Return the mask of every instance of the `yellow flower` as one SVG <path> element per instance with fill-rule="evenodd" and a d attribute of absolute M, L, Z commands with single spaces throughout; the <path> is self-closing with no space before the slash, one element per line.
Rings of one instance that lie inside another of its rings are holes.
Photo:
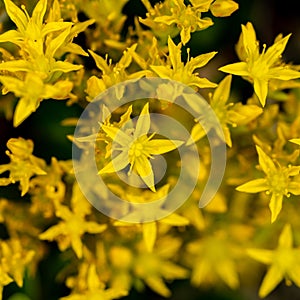
<path fill-rule="evenodd" d="M 266 174 L 265 178 L 261 178 L 252 180 L 244 184 L 237 187 L 236 190 L 243 192 L 252 193 L 256 193 L 266 191 L 267 194 L 271 194 L 271 197 L 269 205 L 271 212 L 271 222 L 275 221 L 282 208 L 283 196 L 289 197 L 290 193 L 296 195 L 300 195 L 300 182 L 295 180 L 293 181 L 289 178 L 299 174 L 300 170 L 300 166 L 291 166 L 285 167 L 281 166 L 277 161 L 275 165 L 275 163 L 259 146 L 255 146 L 259 157 L 259 164 L 262 170 Z"/>
<path fill-rule="evenodd" d="M 151 69 L 160 77 L 174 80 L 185 84 L 192 87 L 205 88 L 213 88 L 217 86 L 216 84 L 209 81 L 208 79 L 199 77 L 197 72 L 194 72 L 195 70 L 204 66 L 215 56 L 217 52 L 212 52 L 200 55 L 194 58 L 189 59 L 185 65 L 181 59 L 181 42 L 176 46 L 169 36 L 168 42 L 168 46 L 169 54 L 168 58 L 169 60 L 166 65 L 150 65 Z"/>
<path fill-rule="evenodd" d="M 133 270 L 134 278 L 141 279 L 155 292 L 165 297 L 170 297 L 171 293 L 164 281 L 164 279 L 168 280 L 181 279 L 187 278 L 189 273 L 186 269 L 175 263 L 172 260 L 176 255 L 180 249 L 182 241 L 169 235 L 166 235 L 157 241 L 156 250 L 151 252 L 145 251 L 144 243 L 137 244 L 138 252 L 134 254 Z"/>
<path fill-rule="evenodd" d="M 60 31 L 71 27 L 72 23 L 68 22 L 51 22 L 44 24 L 43 20 L 46 12 L 47 6 L 47 0 L 40 0 L 35 7 L 32 13 L 32 16 L 30 17 L 27 12 L 24 5 L 21 6 L 22 10 L 10 0 L 4 0 L 6 11 L 11 20 L 14 22 L 17 27 L 17 30 L 10 30 L 0 35 L 0 42 L 12 42 L 18 45 L 22 48 L 25 45 L 30 47 L 30 49 L 35 49 L 38 55 L 43 54 L 43 45 L 45 37 L 48 34 L 56 31 Z"/>
<path fill-rule="evenodd" d="M 125 296 L 129 293 L 126 291 L 121 289 L 113 288 L 105 289 L 105 283 L 101 282 L 97 273 L 96 265 L 94 263 L 92 264 L 83 263 L 80 268 L 78 276 L 76 279 L 71 277 L 67 278 L 67 284 L 72 287 L 73 287 L 75 280 L 77 285 L 81 287 L 85 287 L 84 289 L 75 292 L 68 296 L 59 299 L 63 300 L 97 300 L 101 299 L 102 300 L 112 300 L 120 298 Z"/>
<path fill-rule="evenodd" d="M 8 241 L 0 241 L 0 265 L 4 270 L 4 274 L 7 273 L 12 277 L 19 287 L 23 287 L 23 278 L 25 274 L 26 267 L 30 264 L 35 254 L 35 251 L 31 250 L 24 249 L 23 245 L 22 245 L 20 240 L 16 239 L 11 239 Z M 0 281 L 0 287 L 1 285 L 1 279 Z"/>
<path fill-rule="evenodd" d="M 225 137 L 226 144 L 230 147 L 232 146 L 231 134 L 228 125 L 235 127 L 239 125 L 244 125 L 250 122 L 262 113 L 264 111 L 259 107 L 251 104 L 243 105 L 240 103 L 227 103 L 229 96 L 232 76 L 228 75 L 219 83 L 218 87 L 214 91 L 213 95 L 210 94 L 210 105 L 217 117 L 222 127 L 223 133 L 217 132 L 221 138 Z M 191 140 L 195 142 L 199 140 L 206 135 L 206 132 L 200 124 L 201 123 L 196 123 L 192 129 L 191 136 Z M 202 121 L 205 122 L 205 119 Z"/>
<path fill-rule="evenodd" d="M 270 266 L 261 284 L 259 291 L 259 296 L 263 298 L 267 296 L 271 291 L 275 289 L 278 284 L 284 279 L 286 279 L 287 284 L 291 285 L 291 280 L 300 288 L 300 248 L 293 248 L 293 237 L 291 228 L 290 224 L 286 224 L 283 229 L 279 237 L 279 242 L 277 248 L 273 250 L 259 249 L 248 249 L 247 252 L 249 256 L 258 261 Z"/>
<path fill-rule="evenodd" d="M 157 221 L 150 222 L 137 224 L 127 223 L 129 222 L 115 221 L 113 226 L 129 226 L 141 228 L 143 236 L 143 240 L 145 244 L 147 251 L 152 252 L 157 238 L 159 225 L 162 224 L 169 226 L 184 226 L 189 225 L 189 220 L 181 215 L 173 213 Z M 141 193 L 133 192 L 121 189 L 117 187 L 113 187 L 115 192 L 117 191 L 121 198 L 129 202 L 140 203 L 148 203 L 167 196 L 169 189 L 169 185 L 164 185 L 163 187 L 159 188 L 155 194 L 147 190 Z M 125 217 L 129 217 L 131 215 L 134 219 L 137 213 L 140 215 L 140 221 L 143 222 L 143 213 L 135 211 L 129 214 Z M 154 214 L 158 214 L 158 210 L 155 210 Z M 151 212 L 147 211 L 147 215 Z"/>
<path fill-rule="evenodd" d="M 36 73 L 31 72 L 25 75 L 24 81 L 14 77 L 10 76 L 0 76 L 0 81 L 5 87 L 5 92 L 13 92 L 15 96 L 20 97 L 14 113 L 13 125 L 16 127 L 20 125 L 30 114 L 36 111 L 40 104 L 43 99 L 64 99 L 69 96 L 73 86 L 72 81 L 62 80 L 52 85 L 43 82 L 42 78 Z"/>
<path fill-rule="evenodd" d="M 10 163 L 6 164 L 0 165 L 0 174 L 9 171 L 9 178 L 0 178 L 0 186 L 4 186 L 8 185 L 12 183 L 20 182 L 21 192 L 21 196 L 25 195 L 28 191 L 29 187 L 30 178 L 35 175 L 44 175 L 47 173 L 43 170 L 45 166 L 44 161 L 32 155 L 33 147 L 33 142 L 30 140 L 25 140 L 22 138 L 17 139 L 13 138 L 8 141 L 7 146 L 11 152 L 7 151 L 6 152 L 10 159 Z"/>
<path fill-rule="evenodd" d="M 57 240 L 59 247 L 62 251 L 66 249 L 71 245 L 78 258 L 82 258 L 82 250 L 83 246 L 81 238 L 84 233 L 89 233 L 94 234 L 103 232 L 107 228 L 107 224 L 99 224 L 93 221 L 86 221 L 85 219 L 87 215 L 91 213 L 91 209 L 90 205 L 87 200 L 83 197 L 77 184 L 75 184 L 73 188 L 73 195 L 71 200 L 71 204 L 72 210 L 68 207 L 57 203 L 56 212 L 56 216 L 63 220 L 58 223 L 58 224 L 51 227 L 38 236 L 42 240 Z"/>
<path fill-rule="evenodd" d="M 191 282 L 193 285 L 198 286 L 202 284 L 213 283 L 219 279 L 226 283 L 230 288 L 235 289 L 239 287 L 239 279 L 236 264 L 234 260 L 235 258 L 235 254 L 234 247 L 228 242 L 228 238 L 225 238 L 223 232 L 219 232 L 213 236 L 194 241 L 188 244 L 187 249 L 187 262 L 192 266 Z"/>
<path fill-rule="evenodd" d="M 105 166 L 99 171 L 100 175 L 107 173 L 112 173 L 120 171 L 130 164 L 130 173 L 133 169 L 137 173 L 151 190 L 155 192 L 154 180 L 154 176 L 151 164 L 148 158 L 153 158 L 153 155 L 159 155 L 173 150 L 183 144 L 183 141 L 162 139 L 152 139 L 155 133 L 151 134 L 148 138 L 147 134 L 150 128 L 149 104 L 147 103 L 143 108 L 137 121 L 135 128 L 132 128 L 133 133 L 124 131 L 118 128 L 112 126 L 104 125 L 101 127 L 106 134 L 119 146 L 112 150 L 122 151 L 116 156 Z"/>
<path fill-rule="evenodd" d="M 89 49 L 89 52 L 95 61 L 98 69 L 102 71 L 101 79 L 95 76 L 91 76 L 87 82 L 87 86 L 86 93 L 89 95 L 87 99 L 90 101 L 97 95 L 104 91 L 108 88 L 119 83 L 132 79 L 137 79 L 143 77 L 151 72 L 144 70 L 139 71 L 129 74 L 126 70 L 130 65 L 132 61 L 132 57 L 131 53 L 135 51 L 137 44 L 134 44 L 127 50 L 123 52 L 123 55 L 117 63 L 113 65 L 111 58 L 110 61 L 106 55 L 106 60 Z M 119 100 L 123 95 L 124 87 L 119 92 L 117 96 Z"/>
<path fill-rule="evenodd" d="M 154 18 L 154 22 L 161 23 L 168 25 L 176 24 L 176 25 L 180 31 L 181 40 L 184 46 L 191 38 L 191 33 L 196 31 L 203 30 L 214 24 L 209 17 L 202 18 L 201 13 L 209 11 L 209 7 L 212 0 L 196 1 L 195 2 L 201 5 L 193 6 L 189 5 L 185 5 L 183 0 L 173 0 L 172 7 L 170 10 L 171 15 L 166 15 L 158 16 Z"/>
<path fill-rule="evenodd" d="M 242 31 L 237 48 L 239 56 L 242 62 L 230 64 L 220 68 L 219 70 L 228 73 L 241 76 L 253 83 L 255 93 L 258 97 L 261 104 L 265 106 L 268 90 L 269 82 L 272 79 L 287 80 L 295 79 L 300 77 L 300 73 L 282 62 L 281 57 L 290 36 L 290 34 L 283 38 L 280 36 L 276 39 L 273 45 L 266 50 L 266 46 L 264 44 L 262 53 L 259 53 L 259 44 L 256 38 L 256 34 L 252 25 L 249 21 L 246 25 L 242 25 Z"/>

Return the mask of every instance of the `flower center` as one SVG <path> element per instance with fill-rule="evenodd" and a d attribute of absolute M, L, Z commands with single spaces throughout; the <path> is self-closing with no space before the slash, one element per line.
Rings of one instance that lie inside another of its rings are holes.
<path fill-rule="evenodd" d="M 129 156 L 133 157 L 131 156 L 137 157 L 141 156 L 143 152 L 143 148 L 144 148 L 142 144 L 139 140 L 138 138 L 137 140 L 133 142 L 129 150 Z"/>
<path fill-rule="evenodd" d="M 277 194 L 287 194 L 288 178 L 282 173 L 275 173 L 277 174 L 272 174 L 272 176 L 270 176 L 268 182 L 269 180 L 270 190 L 273 192 Z"/>

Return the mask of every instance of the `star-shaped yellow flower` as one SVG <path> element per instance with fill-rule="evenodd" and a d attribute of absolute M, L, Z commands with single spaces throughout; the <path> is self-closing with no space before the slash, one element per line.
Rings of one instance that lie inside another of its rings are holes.
<path fill-rule="evenodd" d="M 266 174 L 265 178 L 261 178 L 252 180 L 236 188 L 238 191 L 250 193 L 256 193 L 264 191 L 268 194 L 271 194 L 271 199 L 269 205 L 271 212 L 271 222 L 275 221 L 282 208 L 283 196 L 289 197 L 290 193 L 296 195 L 300 195 L 300 182 L 295 180 L 291 180 L 290 176 L 291 177 L 298 175 L 300 171 L 300 166 L 293 166 L 283 167 L 278 163 L 276 164 L 259 146 L 255 146 L 259 157 L 259 164 L 262 170 Z"/>
<path fill-rule="evenodd" d="M 143 108 L 138 119 L 135 127 L 128 131 L 124 131 L 114 126 L 104 125 L 101 127 L 104 131 L 118 146 L 112 150 L 122 151 L 116 156 L 105 166 L 99 171 L 100 175 L 107 173 L 112 173 L 120 171 L 130 164 L 130 171 L 134 170 L 151 190 L 155 192 L 154 179 L 154 175 L 149 158 L 153 158 L 153 155 L 159 155 L 173 150 L 182 145 L 184 143 L 178 140 L 156 139 L 151 138 L 156 134 L 154 133 L 147 137 L 150 127 L 150 123 L 149 104 L 147 103 Z"/>
<path fill-rule="evenodd" d="M 107 224 L 99 224 L 93 221 L 87 221 L 86 216 L 91 213 L 91 208 L 89 203 L 84 197 L 81 193 L 79 188 L 76 183 L 73 188 L 73 195 L 71 201 L 71 209 L 65 205 L 57 204 L 56 211 L 56 216 L 62 219 L 59 223 L 49 228 L 38 237 L 42 240 L 58 240 L 58 245 L 61 251 L 65 250 L 70 246 L 72 247 L 78 258 L 81 258 L 83 254 L 83 246 L 81 238 L 86 233 L 95 234 L 103 232 L 107 228 Z"/>
<path fill-rule="evenodd" d="M 172 39 L 169 36 L 168 40 L 169 62 L 165 65 L 150 65 L 151 69 L 160 77 L 174 80 L 185 84 L 192 87 L 203 88 L 213 88 L 217 86 L 216 84 L 211 82 L 205 78 L 200 78 L 195 70 L 204 66 L 215 56 L 217 52 L 213 52 L 202 54 L 194 58 L 188 58 L 188 61 L 184 64 L 181 59 L 181 50 L 182 44 L 175 45 Z"/>
<path fill-rule="evenodd" d="M 243 105 L 240 103 L 235 104 L 230 102 L 228 103 L 230 91 L 232 76 L 228 74 L 219 84 L 215 90 L 213 94 L 210 94 L 210 105 L 217 117 L 222 127 L 223 132 L 216 132 L 222 139 L 224 134 L 225 139 L 226 143 L 230 148 L 232 145 L 231 134 L 229 124 L 233 127 L 240 125 L 244 125 L 251 122 L 253 120 L 263 112 L 262 108 L 258 107 L 257 105 L 249 104 Z M 191 141 L 195 142 L 199 140 L 206 135 L 206 132 L 199 122 L 197 122 L 192 129 L 191 136 Z M 206 121 L 205 117 L 202 122 Z"/>
<path fill-rule="evenodd" d="M 47 0 L 39 0 L 32 13 L 32 16 L 30 17 L 23 4 L 20 8 L 11 1 L 9 0 L 4 0 L 6 11 L 11 20 L 14 22 L 17 27 L 17 30 L 10 30 L 0 35 L 0 42 L 12 42 L 20 46 L 20 47 L 24 47 L 25 44 L 31 48 L 36 50 L 38 55 L 43 53 L 43 45 L 45 36 L 53 32 L 57 31 L 61 31 L 72 26 L 72 22 L 50 22 L 46 24 L 43 22 L 44 16 L 46 12 L 47 6 Z"/>
<path fill-rule="evenodd" d="M 291 280 L 300 288 L 300 248 L 293 248 L 293 237 L 291 228 L 290 224 L 286 224 L 283 229 L 280 235 L 279 240 L 278 246 L 275 250 L 257 249 L 248 249 L 247 251 L 248 255 L 258 261 L 270 266 L 263 280 L 259 290 L 259 297 L 265 297 L 284 279 L 286 280 L 287 284 L 291 284 Z"/>
<path fill-rule="evenodd" d="M 143 212 L 136 210 L 137 211 L 130 212 L 127 217 L 131 216 L 135 220 L 137 215 L 140 217 L 140 224 L 133 224 L 128 222 L 116 221 L 114 222 L 114 226 L 130 226 L 136 228 L 140 228 L 143 234 L 143 238 L 147 251 L 152 252 L 156 241 L 158 236 L 158 230 L 159 224 L 163 224 L 171 226 L 185 226 L 189 225 L 189 221 L 187 218 L 180 215 L 176 213 L 172 213 L 165 217 L 156 221 L 149 222 L 143 223 Z M 131 191 L 124 190 L 114 186 L 110 185 L 110 187 L 115 188 L 113 192 L 117 192 L 124 199 L 130 202 L 141 203 L 148 203 L 167 196 L 169 191 L 169 185 L 167 184 L 158 189 L 156 193 L 152 193 L 148 190 L 143 191 L 143 192 L 138 194 Z M 147 215 L 152 212 L 147 211 Z M 158 214 L 156 210 L 154 214 Z"/>
<path fill-rule="evenodd" d="M 282 62 L 281 57 L 290 36 L 290 34 L 283 38 L 278 36 L 273 45 L 266 50 L 266 46 L 264 44 L 262 54 L 259 50 L 259 44 L 256 38 L 256 34 L 252 24 L 249 21 L 246 25 L 242 25 L 242 32 L 237 47 L 238 54 L 242 62 L 233 63 L 220 68 L 219 70 L 228 73 L 244 77 L 252 83 L 253 83 L 255 93 L 258 97 L 261 104 L 265 106 L 268 91 L 269 81 L 272 79 L 287 80 L 295 79 L 300 77 L 300 73 Z"/>

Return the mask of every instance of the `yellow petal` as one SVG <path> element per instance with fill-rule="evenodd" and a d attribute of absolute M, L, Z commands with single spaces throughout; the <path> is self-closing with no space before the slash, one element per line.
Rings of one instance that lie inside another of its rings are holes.
<path fill-rule="evenodd" d="M 22 39 L 22 33 L 21 35 L 18 31 L 14 30 L 11 30 L 7 31 L 0 35 L 0 42 L 13 42 L 13 43 L 18 41 Z"/>
<path fill-rule="evenodd" d="M 102 74 L 109 74 L 111 72 L 109 67 L 105 59 L 103 59 L 103 58 L 92 51 L 90 50 L 87 51 L 91 54 L 91 55 L 95 61 L 96 62 L 96 66 L 104 73 Z"/>
<path fill-rule="evenodd" d="M 268 190 L 269 188 L 269 186 L 266 179 L 260 178 L 262 179 L 258 179 L 252 180 L 248 182 L 237 187 L 236 190 L 242 192 L 252 193 L 256 193 Z"/>
<path fill-rule="evenodd" d="M 215 17 L 225 17 L 229 16 L 235 11 L 239 8 L 239 4 L 232 0 L 217 0 L 213 2 L 213 3 L 210 7 L 210 9 L 212 13 Z"/>
<path fill-rule="evenodd" d="M 276 172 L 276 167 L 272 159 L 258 146 L 256 146 L 256 148 L 259 158 L 259 163 L 261 167 L 265 174 L 269 174 L 271 172 Z"/>
<path fill-rule="evenodd" d="M 211 52 L 199 55 L 197 57 L 191 58 L 191 60 L 186 63 L 186 69 L 187 67 L 189 71 L 192 72 L 196 69 L 204 66 L 218 53 L 214 51 L 215 52 Z"/>
<path fill-rule="evenodd" d="M 261 249 L 257 249 L 251 248 L 252 249 L 247 249 L 246 252 L 249 256 L 256 260 L 265 264 L 271 264 L 273 257 L 273 252 L 270 250 Z"/>
<path fill-rule="evenodd" d="M 237 63 L 229 64 L 218 69 L 218 70 L 223 72 L 228 73 L 235 75 L 242 76 L 250 76 L 250 74 L 248 70 L 248 66 L 247 63 L 243 62 L 239 62 Z"/>
<path fill-rule="evenodd" d="M 272 265 L 265 276 L 259 290 L 259 296 L 262 298 L 266 297 L 271 291 L 275 289 L 278 284 L 282 281 L 283 277 L 282 271 L 278 266 L 274 265 Z"/>
<path fill-rule="evenodd" d="M 145 145 L 145 146 L 147 150 L 150 154 L 157 155 L 169 152 L 181 146 L 184 142 L 182 141 L 177 140 L 157 139 L 152 139 L 154 140 L 149 140 Z"/>
<path fill-rule="evenodd" d="M 36 101 L 39 99 L 31 99 L 31 102 L 30 100 L 25 98 L 22 98 L 19 100 L 14 113 L 13 126 L 16 127 L 20 125 L 31 113 L 35 112 L 39 105 L 39 101 Z"/>
<path fill-rule="evenodd" d="M 253 78 L 254 84 L 253 82 L 254 88 L 255 94 L 256 94 L 262 106 L 264 107 L 265 105 L 268 92 L 268 81 L 263 79 L 257 78 Z"/>
<path fill-rule="evenodd" d="M 168 41 L 169 57 L 174 70 L 178 69 L 183 63 L 182 64 L 181 57 L 181 45 L 180 43 L 176 46 L 174 42 L 173 41 L 169 35 Z"/>
<path fill-rule="evenodd" d="M 103 167 L 98 173 L 100 175 L 108 173 L 114 173 L 119 171 L 125 168 L 129 163 L 128 153 L 127 153 L 124 151 L 122 152 L 111 160 L 108 164 Z"/>
<path fill-rule="evenodd" d="M 116 127 L 112 126 L 102 125 L 101 127 L 106 134 L 115 142 L 123 146 L 124 147 L 129 147 L 131 143 L 133 140 L 130 136 L 124 133 L 123 131 Z"/>
<path fill-rule="evenodd" d="M 271 199 L 269 205 L 270 211 L 271 209 L 271 222 L 273 223 L 277 218 L 282 208 L 283 195 L 282 194 L 278 194 L 272 193 Z"/>
<path fill-rule="evenodd" d="M 242 35 L 243 46 L 249 58 L 250 57 L 255 57 L 259 55 L 259 45 L 256 38 L 256 34 L 253 26 L 251 22 L 247 22 L 247 23 L 248 24 L 240 26 L 242 27 L 242 32 L 241 37 Z"/>
<path fill-rule="evenodd" d="M 0 70 L 12 72 L 24 71 L 26 72 L 31 71 L 32 67 L 31 63 L 29 61 L 23 60 L 16 60 L 12 61 L 9 61 L 0 63 Z"/>
<path fill-rule="evenodd" d="M 72 235 L 71 238 L 71 242 L 72 248 L 79 259 L 82 258 L 83 250 L 83 246 L 81 241 L 81 237 L 78 235 Z"/>
<path fill-rule="evenodd" d="M 18 29 L 23 33 L 25 33 L 28 22 L 28 20 L 24 12 L 16 5 L 11 1 L 9 0 L 4 0 L 6 11 L 11 20 L 15 23 Z"/>
<path fill-rule="evenodd" d="M 47 0 L 39 0 L 36 5 L 32 13 L 32 20 L 35 24 L 40 25 L 44 24 L 43 23 L 43 19 L 47 8 Z"/>
<path fill-rule="evenodd" d="M 173 213 L 164 218 L 159 220 L 159 222 L 170 225 L 175 226 L 185 226 L 189 224 L 189 220 L 186 218 L 175 213 Z"/>
<path fill-rule="evenodd" d="M 75 65 L 71 63 L 64 61 L 57 61 L 52 64 L 51 69 L 52 72 L 56 72 L 61 71 L 59 72 L 67 73 L 73 71 L 77 71 L 83 68 L 83 66 L 81 65 Z M 0 65 L 0 70 L 1 68 L 1 63 Z"/>
<path fill-rule="evenodd" d="M 140 156 L 135 158 L 134 167 L 138 174 L 149 188 L 154 192 L 157 190 L 155 190 L 154 181 L 154 176 L 151 164 L 148 158 L 147 158 L 143 156 Z"/>
<path fill-rule="evenodd" d="M 298 138 L 294 138 L 296 139 L 290 139 L 289 141 L 296 144 L 300 145 L 300 139 Z"/>
<path fill-rule="evenodd" d="M 149 252 L 152 252 L 156 239 L 157 233 L 157 223 L 155 222 L 150 222 L 148 223 L 144 223 L 142 224 L 143 232 L 143 239 L 145 243 L 146 247 Z"/>
<path fill-rule="evenodd" d="M 134 133 L 134 137 L 135 139 L 147 134 L 149 132 L 150 126 L 150 122 L 149 107 L 149 103 L 146 103 L 141 112 L 136 124 L 136 128 Z"/>
<path fill-rule="evenodd" d="M 285 225 L 280 235 L 279 240 L 279 247 L 286 248 L 292 248 L 293 246 L 293 238 L 291 226 L 290 224 L 285 224 Z"/>
<path fill-rule="evenodd" d="M 232 78 L 232 76 L 231 75 L 227 75 L 218 85 L 218 86 L 215 90 L 212 99 L 211 104 L 225 104 L 227 101 L 229 97 Z"/>
<path fill-rule="evenodd" d="M 294 250 L 297 251 L 297 261 L 288 271 L 287 269 L 287 274 L 290 279 L 300 288 L 300 278 L 299 273 L 300 275 L 300 269 L 299 260 L 300 254 L 299 250 Z"/>
<path fill-rule="evenodd" d="M 160 295 L 161 295 L 167 298 L 171 296 L 171 292 L 170 291 L 167 287 L 164 282 L 160 277 L 154 276 L 149 276 L 144 279 L 147 285 L 154 291 Z"/>

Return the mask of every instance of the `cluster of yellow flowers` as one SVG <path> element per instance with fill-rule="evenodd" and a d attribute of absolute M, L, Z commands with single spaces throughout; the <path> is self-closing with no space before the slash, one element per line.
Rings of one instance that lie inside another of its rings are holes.
<path fill-rule="evenodd" d="M 172 296 L 168 283 L 178 279 L 188 279 L 194 287 L 217 287 L 243 290 L 246 286 L 257 290 L 260 297 L 269 295 L 282 280 L 300 287 L 300 223 L 297 213 L 300 191 L 300 77 L 299 66 L 285 63 L 282 56 L 290 36 L 277 35 L 272 46 L 260 45 L 252 22 L 241 25 L 241 33 L 235 48 L 239 61 L 222 66 L 219 70 L 223 77 L 219 83 L 207 78 L 199 71 L 219 55 L 214 51 L 191 57 L 188 45 L 194 33 L 214 25 L 214 18 L 231 16 L 240 6 L 234 0 L 166 0 L 152 5 L 149 0 L 140 0 L 147 12 L 144 17 L 136 17 L 133 25 L 126 33 L 122 32 L 126 19 L 123 10 L 128 0 L 100 1 L 39 0 L 31 10 L 19 1 L 4 0 L 1 14 L 0 55 L 0 79 L 3 95 L 0 101 L 0 108 L 7 118 L 12 117 L 13 126 L 17 127 L 38 109 L 43 100 L 66 100 L 67 105 L 76 105 L 85 108 L 96 97 L 115 85 L 126 81 L 152 77 L 177 81 L 203 95 L 218 119 L 222 129 L 217 135 L 227 144 L 227 167 L 221 186 L 210 203 L 200 210 L 198 201 L 208 179 L 210 166 L 212 162 L 207 132 L 215 128 L 206 128 L 194 118 L 174 104 L 154 99 L 142 99 L 118 108 L 110 117 L 98 121 L 100 126 L 95 135 L 78 138 L 74 136 L 66 137 L 75 145 L 84 150 L 84 143 L 94 141 L 98 173 L 90 176 L 101 176 L 111 191 L 128 203 L 149 203 L 166 196 L 176 185 L 180 163 L 176 149 L 194 142 L 199 153 L 201 167 L 194 190 L 183 205 L 163 218 L 147 222 L 131 223 L 111 218 L 96 209 L 87 199 L 76 180 L 71 159 L 64 161 L 53 157 L 49 163 L 42 157 L 34 156 L 34 145 L 40 142 L 17 137 L 10 138 L 7 143 L 8 163 L 0 165 L 0 187 L 17 184 L 20 190 L 18 199 L 0 196 L 0 222 L 7 234 L 0 236 L 0 299 L 7 286 L 14 282 L 20 289 L 28 276 L 36 276 L 39 266 L 55 244 L 67 262 L 57 275 L 68 289 L 69 295 L 60 295 L 63 300 L 96 299 L 116 299 L 126 296 L 133 288 L 142 293 L 146 286 L 164 297 Z M 151 112 L 158 112 L 175 118 L 189 128 L 191 140 L 169 139 L 151 132 Z M 235 99 L 231 86 L 233 75 L 240 76 L 253 86 L 253 95 L 248 99 Z M 167 157 L 168 169 L 161 182 L 156 183 L 154 162 L 163 154 Z M 117 172 L 124 170 L 130 175 L 140 178 L 144 188 L 124 182 Z M 197 111 L 197 105 L 192 98 L 185 98 L 186 104 Z M 121 87 L 117 92 L 117 98 L 122 98 L 125 92 Z M 183 165 L 191 173 L 195 172 L 194 165 Z M 85 43 L 76 42 L 79 34 L 84 35 Z M 69 119 L 64 123 L 76 126 L 77 120 Z M 87 59 L 93 60 L 93 67 L 87 65 Z M 105 111 L 107 107 L 101 104 L 99 108 Z"/>

